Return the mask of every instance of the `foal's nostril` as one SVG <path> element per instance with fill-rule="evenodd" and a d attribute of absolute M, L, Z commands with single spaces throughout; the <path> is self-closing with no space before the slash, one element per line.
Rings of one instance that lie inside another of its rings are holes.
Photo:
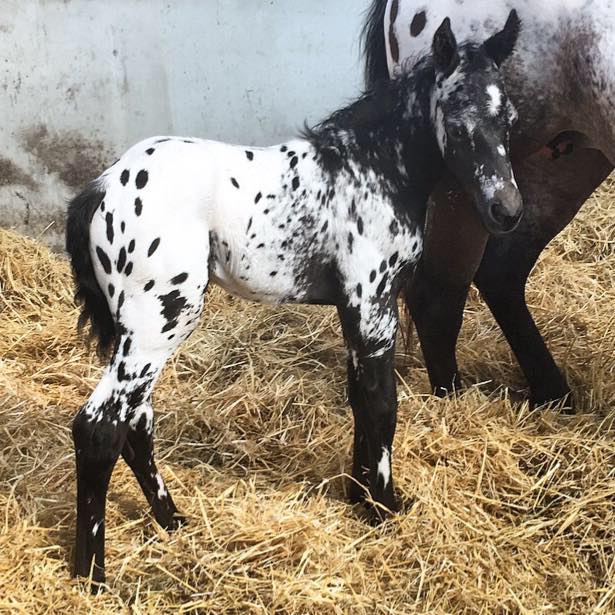
<path fill-rule="evenodd" d="M 493 220 L 499 224 L 503 224 L 511 219 L 507 214 L 505 209 L 501 203 L 496 201 L 491 204 L 490 209 L 490 213 Z"/>
<path fill-rule="evenodd" d="M 492 220 L 499 228 L 501 232 L 508 232 L 513 230 L 521 219 L 522 211 L 511 215 L 504 205 L 498 201 L 494 201 L 489 208 L 489 213 Z"/>

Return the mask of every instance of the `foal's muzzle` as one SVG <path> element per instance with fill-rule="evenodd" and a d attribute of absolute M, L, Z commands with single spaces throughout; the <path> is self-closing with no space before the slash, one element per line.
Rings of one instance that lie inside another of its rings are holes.
<path fill-rule="evenodd" d="M 483 217 L 483 221 L 488 231 L 492 234 L 505 234 L 514 231 L 518 225 L 523 215 L 523 203 L 521 195 L 515 185 L 511 183 L 496 192 L 493 198 L 487 205 Z"/>

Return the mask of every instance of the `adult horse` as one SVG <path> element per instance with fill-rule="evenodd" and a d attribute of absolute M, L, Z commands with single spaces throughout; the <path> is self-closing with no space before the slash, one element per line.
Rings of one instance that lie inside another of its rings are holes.
<path fill-rule="evenodd" d="M 455 349 L 469 286 L 474 281 L 512 347 L 531 389 L 531 401 L 535 406 L 569 397 L 570 389 L 547 348 L 525 303 L 526 279 L 543 249 L 571 220 L 594 189 L 607 177 L 615 164 L 615 6 L 611 0 L 552 0 L 545 2 L 502 0 L 436 0 L 426 3 L 415 0 L 374 0 L 364 30 L 367 81 L 370 85 L 397 72 L 403 64 L 423 54 L 437 24 L 447 15 L 463 38 L 476 41 L 492 34 L 511 8 L 517 8 L 523 26 L 515 54 L 504 68 L 508 91 L 521 117 L 512 134 L 511 153 L 516 177 L 525 201 L 525 216 L 513 234 L 489 237 L 472 209 L 469 196 L 447 181 L 441 182 L 432 195 L 427 219 L 424 253 L 411 286 L 406 289 L 406 301 L 418 332 L 433 389 L 440 395 L 460 386 Z"/>

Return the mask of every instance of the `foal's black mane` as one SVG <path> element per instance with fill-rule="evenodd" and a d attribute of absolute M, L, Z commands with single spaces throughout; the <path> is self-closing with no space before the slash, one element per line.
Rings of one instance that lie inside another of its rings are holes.
<path fill-rule="evenodd" d="M 379 143 L 376 138 L 389 134 L 397 134 L 400 128 L 411 128 L 413 121 L 428 119 L 430 112 L 429 89 L 434 85 L 435 75 L 432 55 L 428 55 L 421 58 L 412 65 L 410 60 L 402 66 L 399 76 L 393 79 L 389 78 L 388 69 L 384 77 L 377 73 L 372 74 L 367 90 L 356 100 L 345 107 L 332 113 L 329 117 L 312 127 L 305 127 L 300 135 L 308 140 L 318 149 L 330 147 L 344 150 L 347 144 L 344 140 L 344 133 L 351 133 L 357 140 L 357 144 L 369 148 L 371 142 L 378 147 L 383 145 L 381 138 Z M 486 68 L 488 61 L 480 46 L 470 42 L 466 42 L 458 46 L 459 53 L 463 53 L 468 73 Z M 419 106 L 414 105 L 414 113 L 423 117 L 413 117 L 412 110 L 408 108 L 409 95 L 414 95 Z"/>
<path fill-rule="evenodd" d="M 357 99 L 345 107 L 336 111 L 313 127 L 306 126 L 300 135 L 309 141 L 319 151 L 330 149 L 344 151 L 351 147 L 347 137 L 351 137 L 358 147 L 365 147 L 371 145 L 383 146 L 383 142 L 377 142 L 378 138 L 388 134 L 396 134 L 412 120 L 408 107 L 408 95 L 410 91 L 416 95 L 416 99 L 424 105 L 423 113 L 429 113 L 429 100 L 423 95 L 434 83 L 434 70 L 431 58 L 427 57 L 419 61 L 412 70 L 404 70 L 398 78 L 382 80 L 375 83 Z"/>

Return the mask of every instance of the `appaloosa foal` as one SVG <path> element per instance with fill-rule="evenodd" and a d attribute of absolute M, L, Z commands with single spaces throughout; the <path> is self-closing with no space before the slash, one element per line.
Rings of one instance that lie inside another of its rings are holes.
<path fill-rule="evenodd" d="M 520 26 L 513 11 L 503 31 L 480 45 L 457 45 L 447 18 L 433 37 L 433 54 L 395 81 L 384 83 L 297 140 L 270 148 L 248 148 L 195 139 L 160 136 L 135 145 L 70 204 L 66 239 L 77 284 L 77 297 L 83 304 L 81 321 L 90 320 L 102 350 L 113 348 L 112 357 L 95 391 L 73 421 L 78 490 L 75 573 L 104 581 L 105 499 L 112 470 L 120 454 L 132 468 L 160 525 L 173 530 L 181 520 L 153 460 L 151 391 L 165 362 L 196 327 L 210 280 L 243 297 L 258 301 L 332 304 L 338 308 L 348 352 L 348 387 L 355 423 L 352 500 L 363 500 L 367 488 L 374 501 L 390 509 L 395 507 L 390 457 L 396 419 L 396 393 L 393 363 L 397 318 L 396 297 L 421 253 L 423 223 L 427 198 L 438 179 L 448 168 L 475 198 L 477 207 L 492 229 L 510 228 L 518 221 L 522 207 L 508 157 L 508 134 L 515 113 L 506 96 L 498 66 L 512 52 Z"/>

